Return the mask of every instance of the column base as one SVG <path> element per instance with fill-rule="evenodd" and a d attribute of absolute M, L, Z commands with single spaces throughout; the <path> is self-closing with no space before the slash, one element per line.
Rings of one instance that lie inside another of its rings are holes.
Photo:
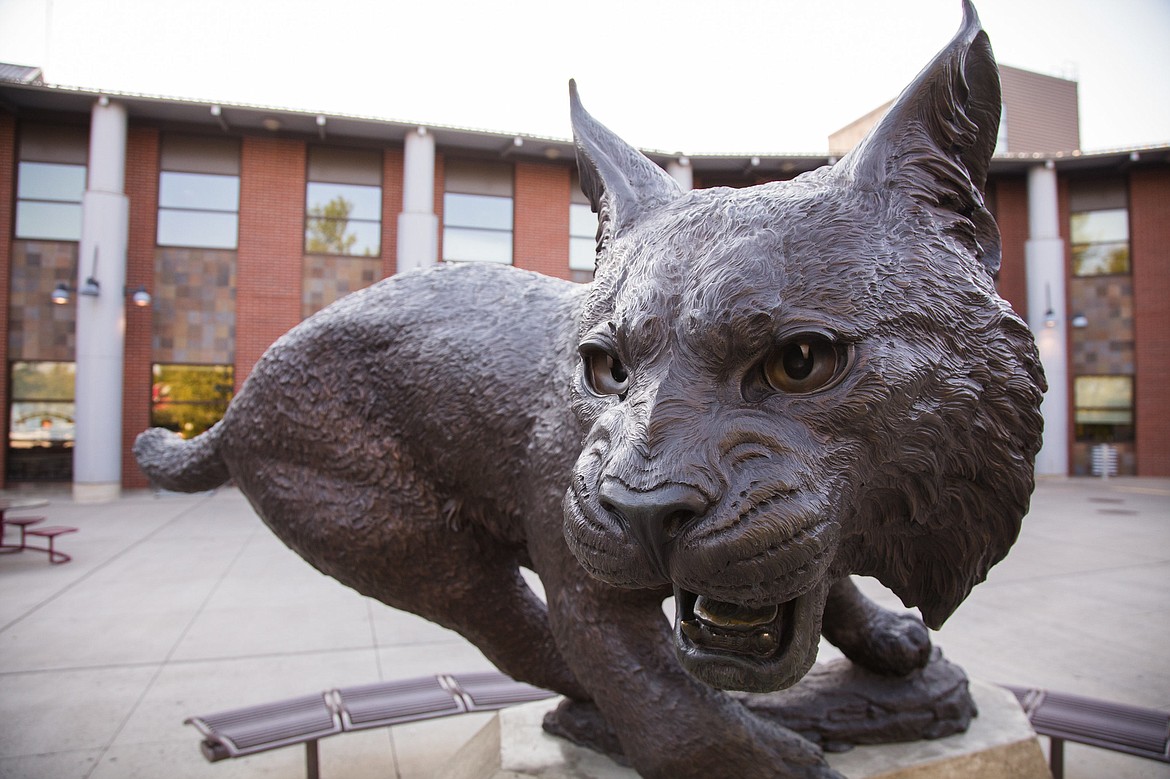
<path fill-rule="evenodd" d="M 73 502 L 80 504 L 88 504 L 107 503 L 118 499 L 121 495 L 121 484 L 117 482 L 91 483 L 84 483 L 74 482 L 72 492 Z"/>

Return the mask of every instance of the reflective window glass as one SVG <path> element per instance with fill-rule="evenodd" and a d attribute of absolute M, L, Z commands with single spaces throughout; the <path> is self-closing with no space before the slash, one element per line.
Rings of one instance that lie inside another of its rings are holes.
<path fill-rule="evenodd" d="M 379 256 L 381 251 L 381 187 L 363 185 L 309 182 L 307 186 L 307 209 L 305 247 L 306 253 L 360 256 Z"/>
<path fill-rule="evenodd" d="M 513 230 L 513 200 L 509 197 L 452 193 L 444 193 L 444 220 L 446 225 L 450 226 L 504 230 Z"/>
<path fill-rule="evenodd" d="M 81 236 L 82 212 L 81 204 L 52 202 L 18 201 L 16 210 L 15 233 L 16 238 L 50 240 L 79 241 Z"/>
<path fill-rule="evenodd" d="M 6 474 L 9 481 L 69 481 L 72 477 L 72 452 L 74 440 L 74 419 L 75 365 L 71 362 L 13 362 L 11 368 L 12 398 L 9 410 L 8 452 Z"/>
<path fill-rule="evenodd" d="M 443 260 L 448 261 L 474 261 L 511 263 L 513 251 L 512 237 L 513 217 L 513 200 L 509 197 L 490 195 L 478 195 L 447 192 L 444 196 Z"/>
<path fill-rule="evenodd" d="M 238 245 L 239 176 L 229 175 L 167 171 L 160 172 L 157 242 L 160 246 L 233 249 Z"/>
<path fill-rule="evenodd" d="M 443 257 L 444 261 L 479 261 L 483 262 L 512 263 L 512 232 L 449 227 L 444 230 Z"/>
<path fill-rule="evenodd" d="M 232 365 L 193 365 L 155 364 L 152 369 L 153 376 L 151 414 L 151 425 L 172 430 L 188 439 L 205 431 L 221 419 L 234 393 L 234 370 Z"/>
<path fill-rule="evenodd" d="M 15 225 L 15 237 L 28 239 L 79 241 L 81 232 L 81 203 L 85 187 L 86 165 L 31 162 L 19 162 L 18 169 L 17 201 Z"/>
<path fill-rule="evenodd" d="M 570 248 L 569 265 L 572 270 L 593 271 L 595 267 L 596 237 L 598 222 L 597 215 L 593 213 L 589 205 L 578 203 L 570 203 Z"/>
<path fill-rule="evenodd" d="M 238 218 L 237 214 L 197 211 L 160 209 L 158 216 L 157 244 L 161 246 L 192 247 L 227 249 L 237 248 Z"/>
<path fill-rule="evenodd" d="M 82 165 L 32 162 L 20 162 L 18 173 L 18 198 L 23 199 L 75 202 L 80 202 L 84 194 L 86 179 L 86 166 Z"/>
<path fill-rule="evenodd" d="M 1074 390 L 1075 420 L 1077 439 L 1081 441 L 1110 442 L 1133 440 L 1134 409 L 1133 404 L 1133 377 L 1126 375 L 1089 375 L 1074 377 Z"/>
<path fill-rule="evenodd" d="M 309 182 L 307 186 L 307 206 L 310 214 L 317 212 L 323 212 L 331 206 L 337 207 L 343 206 L 347 217 L 360 220 L 379 221 L 381 217 L 381 187 L 347 184 Z"/>
<path fill-rule="evenodd" d="M 1070 221 L 1071 254 L 1074 274 L 1078 276 L 1121 274 L 1130 272 L 1128 210 L 1123 208 L 1080 212 L 1071 214 Z"/>
<path fill-rule="evenodd" d="M 173 208 L 233 212 L 238 211 L 239 201 L 239 180 L 238 176 L 164 171 L 160 174 L 159 205 L 165 208 Z"/>

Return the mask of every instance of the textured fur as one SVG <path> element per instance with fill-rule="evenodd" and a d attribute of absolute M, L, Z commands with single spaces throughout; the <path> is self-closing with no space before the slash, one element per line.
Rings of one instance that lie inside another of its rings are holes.
<path fill-rule="evenodd" d="M 849 573 L 875 575 L 937 627 L 1014 542 L 1031 490 L 1044 383 L 1030 332 L 993 289 L 1000 242 L 982 195 L 999 116 L 998 79 L 986 36 L 968 5 L 964 26 L 861 146 L 837 164 L 784 183 L 683 193 L 660 169 L 590 117 L 572 92 L 572 111 L 583 187 L 600 215 L 597 281 L 580 287 L 504 267 L 446 267 L 394 277 L 347 298 L 296 327 L 265 354 L 219 425 L 190 443 L 157 429 L 143 433 L 134 449 L 144 470 L 163 488 L 198 491 L 233 478 L 274 532 L 315 566 L 357 590 L 462 632 L 505 672 L 568 695 L 564 720 L 595 710 L 592 742 L 609 743 L 646 776 L 763 775 L 832 777 L 815 746 L 716 688 L 768 691 L 795 684 L 812 665 L 821 631 L 858 664 L 884 674 L 906 675 L 927 662 L 931 646 L 921 622 L 880 610 L 852 588 Z M 825 381 L 790 389 L 787 361 L 813 344 L 816 366 L 835 365 Z M 532 567 L 545 582 L 547 608 L 523 583 L 518 566 Z M 673 592 L 679 609 L 673 629 L 662 620 L 660 601 Z"/>

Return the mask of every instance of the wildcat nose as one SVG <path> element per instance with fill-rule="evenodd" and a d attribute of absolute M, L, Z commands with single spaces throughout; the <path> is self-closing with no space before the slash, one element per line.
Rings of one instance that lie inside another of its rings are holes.
<path fill-rule="evenodd" d="M 680 484 L 667 484 L 645 491 L 633 490 L 614 478 L 603 480 L 598 496 L 601 507 L 619 520 L 657 566 L 661 575 L 666 576 L 665 545 L 678 533 L 685 524 L 705 513 L 710 505 L 705 495 L 695 488 Z"/>

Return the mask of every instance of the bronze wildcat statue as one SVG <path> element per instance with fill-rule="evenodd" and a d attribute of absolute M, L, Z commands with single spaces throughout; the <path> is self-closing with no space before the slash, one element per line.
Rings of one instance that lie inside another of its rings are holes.
<path fill-rule="evenodd" d="M 849 574 L 873 575 L 938 627 L 1013 544 L 1031 493 L 1044 381 L 1030 331 L 994 291 L 1000 237 L 982 195 L 1000 116 L 999 78 L 987 38 L 968 4 L 962 28 L 861 145 L 836 164 L 789 181 L 746 188 L 682 192 L 662 170 L 587 115 L 572 90 L 572 117 L 583 187 L 600 216 L 596 281 L 582 286 L 495 265 L 447 266 L 393 277 L 341 300 L 290 331 L 263 356 L 220 424 L 190 442 L 158 428 L 141 434 L 134 450 L 142 467 L 161 488 L 196 492 L 233 479 L 272 530 L 314 566 L 360 592 L 461 632 L 504 672 L 567 696 L 547 726 L 619 752 L 644 776 L 835 776 L 816 747 L 748 697 L 722 690 L 761 692 L 788 688 L 809 672 L 822 633 L 860 667 L 890 676 L 921 674 L 931 654 L 928 632 L 918 619 L 883 611 L 856 591 Z M 540 574 L 548 607 L 524 584 L 521 565 Z M 923 728 L 917 735 L 943 735 L 966 726 L 964 718 Z M 672 629 L 660 606 L 672 594 L 678 609 Z"/>

